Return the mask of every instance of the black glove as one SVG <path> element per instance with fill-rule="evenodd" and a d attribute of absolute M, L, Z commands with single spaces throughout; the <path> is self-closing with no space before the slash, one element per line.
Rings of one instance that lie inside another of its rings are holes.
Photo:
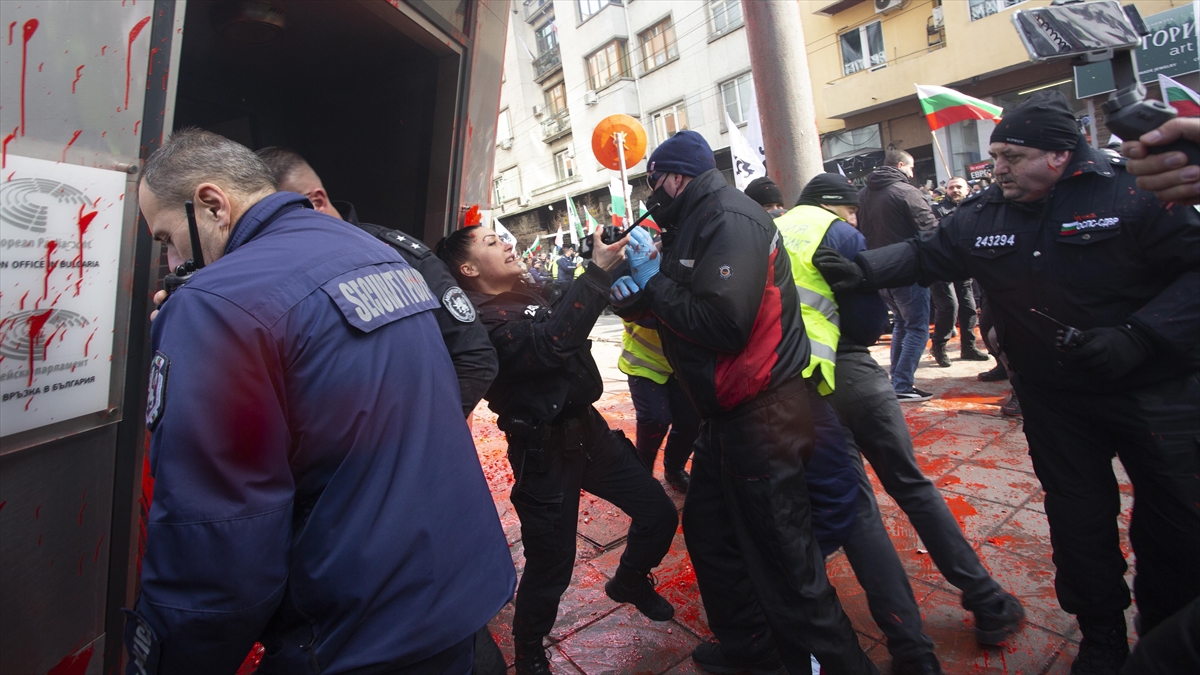
<path fill-rule="evenodd" d="M 812 262 L 814 266 L 822 275 L 835 293 L 841 293 L 854 291 L 860 288 L 865 282 L 865 276 L 860 266 L 847 258 L 831 247 L 819 246 L 813 255 Z"/>
<path fill-rule="evenodd" d="M 1064 366 L 1074 370 L 1087 370 L 1105 379 L 1117 379 L 1127 374 L 1151 356 L 1153 352 L 1153 343 L 1140 329 L 1132 326 L 1094 328 L 1083 332 L 1080 346 L 1068 350 L 1064 357 Z"/>

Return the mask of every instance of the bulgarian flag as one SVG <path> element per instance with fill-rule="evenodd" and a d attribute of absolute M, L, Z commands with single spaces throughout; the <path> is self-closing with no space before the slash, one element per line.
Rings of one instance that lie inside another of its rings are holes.
<path fill-rule="evenodd" d="M 626 211 L 625 207 L 627 194 L 629 190 L 628 186 L 623 186 L 619 178 L 613 178 L 610 183 L 609 189 L 610 189 L 611 202 L 613 225 L 622 228 Z"/>
<path fill-rule="evenodd" d="M 938 86 L 916 85 L 921 106 L 927 118 L 931 131 L 959 122 L 974 119 L 998 121 L 1004 109 L 948 88 Z"/>
<path fill-rule="evenodd" d="M 590 213 L 590 212 L 585 204 L 584 209 L 587 224 L 586 231 L 587 236 L 590 236 L 598 229 L 599 225 L 595 218 Z"/>
<path fill-rule="evenodd" d="M 661 229 L 654 220 L 653 215 L 643 220 L 641 226 L 652 229 L 661 234 Z M 643 201 L 639 201 L 639 218 L 647 213 L 647 209 Z"/>
<path fill-rule="evenodd" d="M 536 236 L 530 247 L 522 254 L 526 257 L 541 253 L 544 247 L 544 241 L 541 236 Z"/>
<path fill-rule="evenodd" d="M 1181 117 L 1200 117 L 1200 96 L 1194 91 L 1167 76 L 1159 74 L 1159 83 L 1164 101 L 1175 108 Z"/>

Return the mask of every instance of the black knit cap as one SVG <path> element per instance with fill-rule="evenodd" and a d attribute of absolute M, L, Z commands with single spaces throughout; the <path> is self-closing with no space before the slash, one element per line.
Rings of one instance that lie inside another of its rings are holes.
<path fill-rule="evenodd" d="M 999 142 L 1046 150 L 1074 150 L 1080 137 L 1078 124 L 1064 94 L 1057 91 L 1042 91 L 1036 93 L 1028 100 L 1005 114 L 997 124 L 990 138 L 991 143 Z"/>
<path fill-rule="evenodd" d="M 783 196 L 781 191 L 775 182 L 768 177 L 764 176 L 756 179 L 748 184 L 744 191 L 745 194 L 761 205 L 765 206 L 768 204 L 783 204 Z"/>
<path fill-rule="evenodd" d="M 858 188 L 844 176 L 836 173 L 821 173 L 811 179 L 801 192 L 797 205 L 811 205 L 818 206 L 826 204 L 831 205 L 843 204 L 856 206 L 859 205 Z"/>
<path fill-rule="evenodd" d="M 651 174 L 672 173 L 692 177 L 698 176 L 716 167 L 714 155 L 708 143 L 698 132 L 683 129 L 659 145 L 651 155 L 648 162 L 647 172 Z"/>

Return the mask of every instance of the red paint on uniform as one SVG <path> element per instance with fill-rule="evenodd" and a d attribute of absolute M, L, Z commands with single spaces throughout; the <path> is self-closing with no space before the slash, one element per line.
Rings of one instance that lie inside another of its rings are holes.
<path fill-rule="evenodd" d="M 94 645 L 89 645 L 86 649 L 65 657 L 48 671 L 46 675 L 85 675 L 89 664 L 94 654 Z"/>
<path fill-rule="evenodd" d="M 0 510 L 2 510 L 6 504 L 7 503 L 5 499 L 4 501 L 0 501 Z"/>
<path fill-rule="evenodd" d="M 16 138 L 20 127 L 15 127 L 13 132 L 5 136 L 0 147 L 0 168 L 6 167 L 7 147 L 10 142 Z M 8 179 L 11 180 L 11 174 Z"/>
<path fill-rule="evenodd" d="M 84 275 L 84 236 L 90 224 L 94 219 L 99 211 L 93 211 L 86 214 L 83 211 L 86 205 L 81 205 L 77 219 L 77 225 L 79 234 L 78 251 L 77 259 L 79 276 L 76 282 L 76 287 L 75 296 L 77 297 L 80 292 L 80 288 Z"/>
<path fill-rule="evenodd" d="M 93 562 L 97 562 L 101 548 L 103 540 L 105 535 L 101 534 L 100 538 L 96 546 L 94 555 Z"/>
<path fill-rule="evenodd" d="M 81 78 L 81 71 L 84 69 L 85 65 L 81 65 L 75 71 L 76 75 L 74 80 L 72 82 L 72 94 L 76 93 L 76 85 Z"/>
<path fill-rule="evenodd" d="M 66 154 L 68 150 L 71 146 L 78 138 L 81 134 L 83 130 L 76 130 L 64 148 L 62 155 L 62 162 L 66 163 Z"/>
<path fill-rule="evenodd" d="M 150 22 L 151 17 L 147 16 L 138 22 L 130 31 L 128 37 L 126 57 L 126 77 L 125 88 L 124 109 L 128 111 L 130 82 L 131 70 L 132 45 L 146 25 Z"/>
<path fill-rule="evenodd" d="M 87 505 L 86 498 L 86 490 L 81 494 L 81 498 L 82 504 L 78 516 L 78 525 L 82 526 L 83 515 Z"/>
<path fill-rule="evenodd" d="M 33 376 L 36 346 L 37 342 L 41 337 L 42 331 L 51 314 L 51 310 L 47 310 L 39 314 L 32 314 L 26 320 L 29 333 L 29 370 L 27 386 L 31 386 L 33 381 Z M 27 410 L 28 402 L 25 406 Z"/>
<path fill-rule="evenodd" d="M 37 19 L 29 19 L 23 26 L 22 62 L 20 88 L 20 123 L 19 127 L 21 136 L 25 136 L 25 111 L 26 77 L 27 45 L 39 26 Z"/>
<path fill-rule="evenodd" d="M 95 329 L 85 342 L 84 353 L 85 358 L 87 358 L 90 344 L 91 340 L 95 337 L 96 332 Z"/>
<path fill-rule="evenodd" d="M 57 242 L 54 240 L 49 240 L 46 245 L 46 255 L 44 273 L 44 284 L 42 300 L 48 296 L 48 280 L 53 270 L 52 263 L 52 254 L 57 247 Z"/>

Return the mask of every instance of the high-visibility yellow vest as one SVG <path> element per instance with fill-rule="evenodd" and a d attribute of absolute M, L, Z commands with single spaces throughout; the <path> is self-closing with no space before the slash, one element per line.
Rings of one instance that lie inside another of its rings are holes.
<path fill-rule="evenodd" d="M 624 374 L 648 378 L 659 384 L 665 384 L 673 372 L 664 355 L 659 335 L 656 329 L 647 328 L 631 322 L 624 322 L 623 350 L 618 362 L 618 367 Z"/>
<path fill-rule="evenodd" d="M 840 333 L 838 309 L 833 293 L 828 284 L 812 263 L 812 258 L 830 226 L 839 217 L 827 210 L 817 206 L 801 205 L 774 220 L 789 255 L 794 279 L 797 286 L 805 330 L 810 344 L 811 359 L 803 374 L 810 379 L 819 369 L 818 392 L 823 395 L 832 394 L 835 384 L 836 351 Z"/>

